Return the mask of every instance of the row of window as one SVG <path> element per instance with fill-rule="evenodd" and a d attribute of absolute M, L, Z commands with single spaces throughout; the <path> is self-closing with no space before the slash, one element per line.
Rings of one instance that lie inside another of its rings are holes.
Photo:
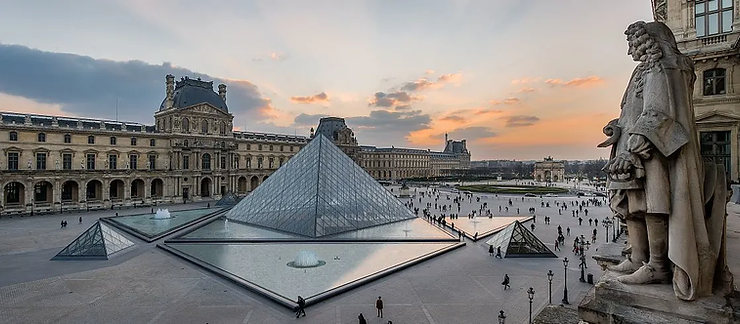
<path fill-rule="evenodd" d="M 397 161 L 390 161 L 382 160 L 384 161 L 372 160 L 362 160 L 362 167 L 366 168 L 371 167 L 402 167 L 400 168 L 411 167 L 423 168 L 429 166 L 429 163 L 425 161 L 409 161 L 405 160 Z"/>
<path fill-rule="evenodd" d="M 8 170 L 19 170 L 20 166 L 20 153 L 16 152 L 9 152 L 7 166 Z M 36 154 L 36 170 L 48 170 L 47 161 L 48 153 L 44 152 L 40 152 Z M 72 153 L 64 153 L 62 156 L 62 166 L 56 165 L 54 169 L 72 170 Z M 86 170 L 96 170 L 96 164 L 97 154 L 93 153 L 88 153 L 84 164 Z M 139 154 L 130 154 L 125 169 L 138 169 Z M 114 154 L 109 154 L 107 161 L 107 168 L 111 170 L 118 170 L 118 155 Z M 206 153 L 201 156 L 201 169 L 206 170 L 211 170 L 211 155 Z M 148 157 L 147 169 L 151 170 L 156 170 L 157 155 L 151 154 Z M 184 154 L 183 159 L 183 169 L 190 170 L 190 156 Z M 227 158 L 223 154 L 220 159 L 220 169 L 227 169 Z M 275 168 L 276 159 L 272 157 L 268 157 L 268 168 L 272 169 Z M 264 157 L 257 157 L 257 168 L 263 168 Z M 235 157 L 233 161 L 233 168 L 240 169 L 239 157 Z M 277 161 L 279 163 L 277 167 L 281 167 L 285 161 L 284 157 L 280 157 Z M 251 159 L 246 159 L 246 168 L 252 168 Z M 29 159 L 28 169 L 32 168 L 31 162 Z"/>
<path fill-rule="evenodd" d="M 191 127 L 189 118 L 182 118 L 182 124 L 181 128 L 184 133 L 191 133 Z M 209 122 L 206 120 L 201 120 L 201 134 L 209 134 Z M 222 121 L 218 122 L 219 134 L 223 136 L 227 133 L 226 123 Z M 172 124 L 173 120 L 171 115 L 167 120 L 168 125 L 168 129 L 173 129 Z M 161 130 L 165 128 L 163 126 L 164 121 L 163 119 L 159 119 L 157 127 Z"/>
<path fill-rule="evenodd" d="M 8 170 L 19 170 L 20 153 L 16 152 L 7 152 L 8 160 L 7 166 Z M 36 154 L 36 170 L 48 170 L 48 165 L 47 161 L 48 153 L 40 152 Z M 65 170 L 72 170 L 72 153 L 64 153 L 62 156 L 62 166 L 56 165 L 55 168 Z M 87 153 L 84 165 L 87 170 L 95 170 L 97 166 L 96 165 L 97 154 L 93 153 Z M 111 154 L 107 157 L 108 169 L 114 170 L 118 168 L 118 155 Z M 128 164 L 126 165 L 127 169 L 138 169 L 138 160 L 139 156 L 135 154 L 131 154 L 129 157 Z M 148 157 L 148 161 L 147 166 L 149 170 L 155 170 L 157 157 L 156 155 L 150 154 Z M 31 162 L 29 159 L 28 169 L 32 168 Z"/>
<path fill-rule="evenodd" d="M 9 134 L 9 141 L 18 141 L 18 133 L 12 130 Z M 37 133 L 37 142 L 46 142 L 46 133 Z M 65 134 L 63 138 L 63 143 L 72 143 L 72 136 L 69 134 Z M 87 144 L 95 144 L 95 136 L 87 136 Z M 130 140 L 131 146 L 137 146 L 137 138 L 133 136 Z M 110 145 L 117 145 L 117 137 L 110 137 Z M 155 146 L 156 144 L 155 139 L 150 139 L 149 144 L 151 146 Z"/>
<path fill-rule="evenodd" d="M 264 147 L 263 148 L 263 144 L 257 144 L 257 149 L 258 151 L 262 151 Z M 265 145 L 267 146 L 269 151 L 274 151 L 274 147 L 271 143 L 270 145 Z M 280 145 L 279 146 L 279 151 L 282 152 L 284 151 L 285 147 L 286 146 Z M 246 150 L 251 150 L 252 148 L 251 144 L 245 144 L 247 145 Z M 290 152 L 293 152 L 294 150 L 294 146 L 288 146 Z"/>

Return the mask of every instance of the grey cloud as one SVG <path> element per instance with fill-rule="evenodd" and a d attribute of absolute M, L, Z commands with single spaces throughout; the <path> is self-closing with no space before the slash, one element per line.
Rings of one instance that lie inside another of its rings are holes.
<path fill-rule="evenodd" d="M 119 105 L 119 119 L 152 124 L 152 116 L 159 108 L 165 94 L 165 75 L 172 74 L 179 78 L 185 76 L 211 81 L 215 84 L 224 83 L 228 85 L 228 101 L 230 112 L 241 115 L 239 119 L 257 121 L 268 119 L 266 112 L 273 109 L 268 98 L 263 97 L 257 86 L 247 81 L 226 80 L 165 63 L 158 65 L 149 64 L 141 61 L 128 61 L 124 62 L 99 59 L 79 55 L 48 52 L 32 49 L 24 46 L 0 44 L 0 92 L 11 95 L 24 97 L 43 103 L 60 104 L 65 112 L 78 115 L 103 118 L 115 118 L 116 97 Z"/>
<path fill-rule="evenodd" d="M 466 139 L 470 141 L 481 138 L 485 138 L 494 137 L 498 134 L 486 127 L 467 127 L 465 128 L 456 129 L 448 133 L 453 137 L 451 138 Z"/>
<path fill-rule="evenodd" d="M 418 79 L 418 80 L 405 83 L 401 88 L 401 90 L 406 91 L 416 91 L 424 89 L 430 87 L 434 85 L 434 82 L 432 82 L 426 79 Z"/>
<path fill-rule="evenodd" d="M 397 91 L 388 93 L 382 92 L 376 92 L 369 102 L 369 106 L 386 107 L 392 107 L 400 105 L 406 105 L 412 101 L 416 100 L 417 98 L 409 95 L 406 91 Z"/>
<path fill-rule="evenodd" d="M 501 118 L 506 121 L 505 126 L 508 127 L 518 127 L 529 126 L 534 124 L 540 120 L 539 118 L 535 116 L 516 115 L 514 116 L 510 116 Z"/>
<path fill-rule="evenodd" d="M 294 120 L 293 125 L 298 126 L 309 126 L 313 127 L 318 125 L 320 119 L 324 117 L 328 117 L 330 115 L 320 114 L 310 114 L 302 113 L 298 115 L 294 118 Z"/>
<path fill-rule="evenodd" d="M 412 131 L 428 128 L 432 118 L 427 114 L 423 114 L 418 110 L 403 112 L 394 112 L 382 110 L 374 110 L 367 116 L 358 116 L 346 118 L 347 122 L 358 126 L 367 131 L 402 133 L 406 134 Z"/>

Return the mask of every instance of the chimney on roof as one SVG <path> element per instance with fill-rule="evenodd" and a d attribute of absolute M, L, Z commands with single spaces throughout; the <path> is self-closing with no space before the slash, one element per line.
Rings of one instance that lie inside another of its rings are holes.
<path fill-rule="evenodd" d="M 166 74 L 166 100 L 165 109 L 168 109 L 172 108 L 173 104 L 175 86 L 174 83 L 174 77 L 172 74 L 168 74 L 167 76 Z"/>
<path fill-rule="evenodd" d="M 221 98 L 224 102 L 226 102 L 226 98 L 227 86 L 224 84 L 219 84 L 218 87 L 218 93 Z"/>

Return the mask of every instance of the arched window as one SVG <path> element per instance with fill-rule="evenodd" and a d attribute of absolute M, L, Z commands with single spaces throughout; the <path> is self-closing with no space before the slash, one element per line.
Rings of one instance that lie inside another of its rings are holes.
<path fill-rule="evenodd" d="M 186 140 L 184 140 L 184 145 L 183 143 L 184 147 L 189 147 L 189 142 L 186 138 Z"/>
<path fill-rule="evenodd" d="M 703 95 L 707 96 L 712 95 L 726 94 L 726 86 L 725 69 L 721 68 L 715 68 L 703 72 Z"/>
<path fill-rule="evenodd" d="M 182 128 L 183 132 L 189 133 L 188 132 L 190 131 L 189 120 L 188 118 L 183 118 L 182 123 Z"/>
<path fill-rule="evenodd" d="M 203 134 L 207 134 L 208 132 L 208 122 L 207 120 L 203 120 L 201 126 L 201 131 Z"/>
<path fill-rule="evenodd" d="M 206 153 L 202 155 L 202 165 L 201 169 L 206 170 L 210 170 L 211 166 L 211 158 L 210 154 Z"/>
<path fill-rule="evenodd" d="M 226 126 L 224 122 L 221 122 L 219 127 L 220 131 L 220 135 L 225 135 L 226 133 Z"/>

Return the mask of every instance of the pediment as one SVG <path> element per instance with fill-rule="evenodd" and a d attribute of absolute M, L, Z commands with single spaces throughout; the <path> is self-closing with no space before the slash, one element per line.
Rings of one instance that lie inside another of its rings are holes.
<path fill-rule="evenodd" d="M 740 115 L 735 114 L 730 112 L 720 111 L 710 111 L 696 116 L 696 122 L 699 123 L 733 122 L 740 122 Z"/>
<path fill-rule="evenodd" d="M 206 114 L 217 115 L 215 116 L 227 118 L 231 116 L 231 114 L 225 112 L 209 103 L 201 103 L 195 105 L 180 109 L 181 112 L 185 114 L 191 113 Z"/>

